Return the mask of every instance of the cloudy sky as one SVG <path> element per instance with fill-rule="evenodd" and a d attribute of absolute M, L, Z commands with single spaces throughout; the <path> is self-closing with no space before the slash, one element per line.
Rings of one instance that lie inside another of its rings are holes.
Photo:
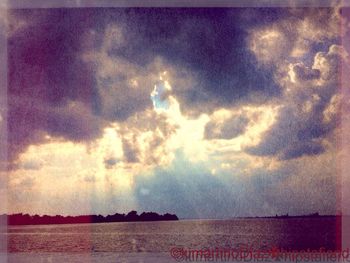
<path fill-rule="evenodd" d="M 344 149 L 344 125 L 349 107 L 348 87 L 341 85 L 350 79 L 347 75 L 350 49 L 341 41 L 349 35 L 349 9 L 335 8 L 130 8 L 14 9 L 8 12 L 6 22 L 7 30 L 8 82 L 6 112 L 2 111 L 0 122 L 7 144 L 7 160 L 2 158 L 0 197 L 7 198 L 7 208 L 0 212 L 42 214 L 107 214 L 132 210 L 176 213 L 180 218 L 226 218 L 237 216 L 320 213 L 331 214 L 341 210 L 341 160 L 350 153 Z"/>

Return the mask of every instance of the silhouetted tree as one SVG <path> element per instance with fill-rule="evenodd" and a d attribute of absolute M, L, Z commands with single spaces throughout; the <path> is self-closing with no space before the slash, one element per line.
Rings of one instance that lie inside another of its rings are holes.
<path fill-rule="evenodd" d="M 48 224 L 63 224 L 86 223 L 91 223 L 114 222 L 122 222 L 145 221 L 149 221 L 172 220 L 178 220 L 177 216 L 172 214 L 168 214 L 160 215 L 154 212 L 144 212 L 140 215 L 137 214 L 137 211 L 131 211 L 126 215 L 117 213 L 113 215 L 108 215 L 105 217 L 101 215 L 91 215 L 69 216 L 60 216 L 62 215 L 51 216 L 45 215 L 41 216 L 37 215 L 31 216 L 28 214 L 21 214 L 5 215 L 0 215 L 0 219 L 3 220 L 7 217 L 8 225 L 25 225 Z"/>

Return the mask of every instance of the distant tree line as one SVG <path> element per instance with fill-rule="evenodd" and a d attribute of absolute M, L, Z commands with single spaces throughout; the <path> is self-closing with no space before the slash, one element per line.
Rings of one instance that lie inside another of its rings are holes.
<path fill-rule="evenodd" d="M 142 214 L 138 215 L 136 211 L 132 211 L 127 214 L 117 214 L 104 216 L 100 215 L 91 215 L 69 216 L 63 216 L 59 215 L 53 216 L 44 215 L 42 216 L 36 215 L 32 216 L 28 214 L 21 214 L 23 213 L 8 215 L 0 215 L 0 219 L 2 220 L 7 218 L 8 225 L 28 225 L 51 224 L 67 224 L 90 223 L 119 222 L 127 222 L 150 221 L 161 221 L 178 220 L 178 218 L 175 214 L 171 214 L 167 213 L 163 215 L 160 215 L 154 212 L 143 212 Z"/>

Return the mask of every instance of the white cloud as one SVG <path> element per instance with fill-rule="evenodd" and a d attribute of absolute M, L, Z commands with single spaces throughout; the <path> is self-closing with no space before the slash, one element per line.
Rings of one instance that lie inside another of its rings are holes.
<path fill-rule="evenodd" d="M 248 39 L 250 49 L 255 55 L 260 62 L 265 63 L 274 63 L 280 60 L 284 57 L 286 52 L 290 49 L 290 43 L 287 38 L 282 31 L 277 28 L 265 28 L 257 30 L 253 30 L 250 34 L 249 41 Z"/>

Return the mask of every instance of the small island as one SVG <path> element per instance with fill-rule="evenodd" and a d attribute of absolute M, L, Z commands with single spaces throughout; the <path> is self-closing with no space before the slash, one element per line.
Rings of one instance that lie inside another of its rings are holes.
<path fill-rule="evenodd" d="M 171 214 L 167 213 L 163 215 L 158 214 L 154 212 L 144 212 L 138 215 L 137 211 L 132 211 L 127 214 L 121 214 L 117 213 L 113 215 L 109 215 L 105 216 L 101 215 L 88 215 L 70 216 L 54 215 L 56 216 L 42 215 L 44 216 L 36 215 L 32 216 L 28 214 L 21 214 L 23 213 L 8 215 L 0 215 L 0 220 L 7 220 L 7 225 L 34 225 L 57 224 L 70 224 L 93 223 L 99 223 L 122 222 L 130 222 L 153 221 L 164 221 L 179 220 L 175 214 Z"/>

